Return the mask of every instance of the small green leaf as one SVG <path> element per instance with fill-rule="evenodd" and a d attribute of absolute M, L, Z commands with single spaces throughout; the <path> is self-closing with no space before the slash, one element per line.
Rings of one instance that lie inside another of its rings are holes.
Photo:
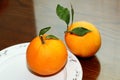
<path fill-rule="evenodd" d="M 81 36 L 83 36 L 89 32 L 91 32 L 91 31 L 85 28 L 81 27 L 77 27 L 77 28 L 72 29 L 74 30 L 68 31 L 69 32 L 76 35 Z"/>
<path fill-rule="evenodd" d="M 48 35 L 47 34 L 46 39 L 58 39 L 56 36 L 52 35 Z"/>
<path fill-rule="evenodd" d="M 65 21 L 65 22 L 67 25 L 68 27 L 70 20 L 70 13 L 68 9 L 63 7 L 64 6 L 62 6 L 58 4 L 56 10 L 57 16 L 64 21 Z"/>
<path fill-rule="evenodd" d="M 73 23 L 74 17 L 74 10 L 72 6 L 72 3 L 71 5 L 71 13 L 72 17 L 72 21 L 71 25 Z"/>
<path fill-rule="evenodd" d="M 52 27 L 48 27 L 41 29 L 39 33 L 39 36 L 44 34 Z"/>

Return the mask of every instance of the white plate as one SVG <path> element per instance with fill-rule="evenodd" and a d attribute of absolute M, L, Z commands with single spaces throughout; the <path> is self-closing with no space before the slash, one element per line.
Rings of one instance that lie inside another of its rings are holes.
<path fill-rule="evenodd" d="M 15 45 L 4 49 L 0 51 L 0 80 L 82 80 L 83 72 L 82 73 L 82 68 L 79 61 L 78 60 L 72 53 L 68 51 L 68 61 L 64 69 L 62 70 L 58 73 L 54 75 L 45 77 L 39 76 L 36 75 L 30 72 L 27 67 L 26 62 L 26 50 L 29 43 L 24 43 L 16 45 Z"/>

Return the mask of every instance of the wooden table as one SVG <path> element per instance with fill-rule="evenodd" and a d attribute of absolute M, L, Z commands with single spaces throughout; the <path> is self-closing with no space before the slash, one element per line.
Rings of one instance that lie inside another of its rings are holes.
<path fill-rule="evenodd" d="M 33 4 L 32 0 L 0 0 L 0 50 L 12 45 L 14 45 L 19 43 L 28 42 L 36 35 L 34 14 L 33 9 Z"/>
<path fill-rule="evenodd" d="M 75 10 L 75 21 L 81 20 L 85 20 L 90 22 L 96 25 L 96 26 L 100 31 L 102 39 L 102 45 L 100 49 L 95 56 L 86 59 L 78 58 L 82 66 L 83 70 L 83 80 L 120 80 L 119 73 L 120 75 L 120 63 L 119 65 L 120 57 L 120 8 L 120 1 L 118 0 L 73 0 L 71 2 Z M 59 3 L 67 7 L 71 7 L 69 5 L 70 1 L 68 0 L 61 0 L 57 2 L 57 1 L 52 2 L 47 0 L 2 0 L 0 2 L 0 50 L 1 50 L 12 45 L 25 42 L 28 42 L 32 40 L 32 38 L 36 36 L 36 32 L 38 34 L 39 29 L 50 25 L 57 26 L 52 28 L 51 33 L 54 33 L 62 39 L 64 34 L 61 32 L 65 30 L 65 27 L 61 29 L 61 26 L 65 26 L 63 22 L 59 20 L 57 16 L 56 17 L 55 8 L 58 3 Z M 34 1 L 34 5 L 33 6 L 33 1 Z"/>

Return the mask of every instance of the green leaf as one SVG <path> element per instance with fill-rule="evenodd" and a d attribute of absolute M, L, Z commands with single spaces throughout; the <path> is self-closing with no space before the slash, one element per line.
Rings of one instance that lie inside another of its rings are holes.
<path fill-rule="evenodd" d="M 55 40 L 59 39 L 55 36 L 53 35 L 48 35 L 47 34 L 46 39 L 57 39 Z"/>
<path fill-rule="evenodd" d="M 62 6 L 58 4 L 56 10 L 57 16 L 64 21 L 65 21 L 65 22 L 67 25 L 68 27 L 70 20 L 70 13 L 68 9 L 63 7 L 64 6 Z"/>
<path fill-rule="evenodd" d="M 71 33 L 79 36 L 83 36 L 89 32 L 91 32 L 91 31 L 85 28 L 81 27 L 77 27 L 77 28 L 72 29 L 74 30 L 68 31 Z"/>
<path fill-rule="evenodd" d="M 42 29 L 41 29 L 39 33 L 39 37 L 40 36 L 46 33 L 51 27 L 47 27 Z"/>
<path fill-rule="evenodd" d="M 71 25 L 73 23 L 74 17 L 74 10 L 72 6 L 72 3 L 71 5 L 71 13 L 72 17 L 72 21 Z"/>

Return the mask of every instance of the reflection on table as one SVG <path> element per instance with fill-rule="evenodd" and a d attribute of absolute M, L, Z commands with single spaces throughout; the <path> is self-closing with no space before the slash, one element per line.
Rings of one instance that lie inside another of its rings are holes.
<path fill-rule="evenodd" d="M 87 0 L 62 0 L 58 1 L 56 0 L 52 1 L 42 0 L 35 0 L 34 2 L 36 22 L 37 30 L 37 35 L 41 28 L 48 26 L 52 26 L 52 29 L 50 33 L 53 33 L 60 37 L 64 42 L 64 32 L 66 29 L 66 25 L 63 21 L 59 20 L 56 14 L 56 8 L 57 4 L 60 4 L 68 8 L 70 8 L 70 3 L 72 4 L 75 11 L 75 14 L 74 21 L 87 21 L 93 23 L 99 30 L 101 34 L 102 40 L 102 44 L 101 48 L 94 57 L 89 58 L 87 59 L 83 59 L 79 58 L 80 61 L 82 65 L 84 74 L 83 79 L 84 80 L 118 80 L 120 79 L 119 77 L 120 71 L 119 69 L 120 65 L 118 62 L 120 59 L 120 53 L 119 55 L 120 49 L 120 36 L 119 38 L 120 32 L 120 1 L 118 0 L 91 0 L 93 1 Z"/>

